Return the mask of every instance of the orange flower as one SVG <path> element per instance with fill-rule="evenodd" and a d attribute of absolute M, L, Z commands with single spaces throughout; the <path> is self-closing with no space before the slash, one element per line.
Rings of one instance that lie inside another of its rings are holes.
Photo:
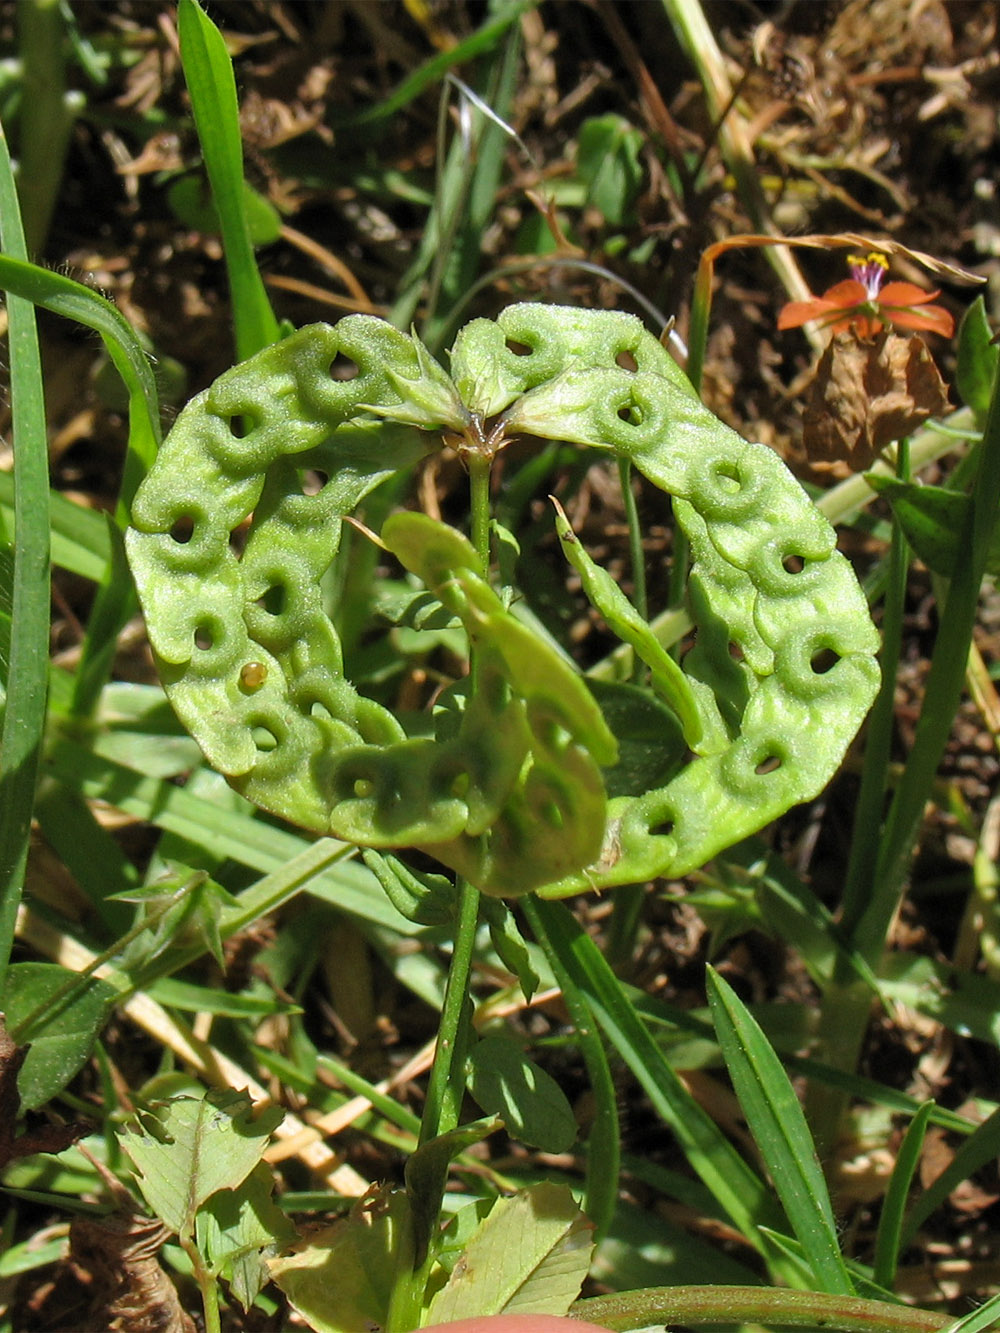
<path fill-rule="evenodd" d="M 859 338 L 866 339 L 877 335 L 886 325 L 915 330 L 929 330 L 950 338 L 954 330 L 954 319 L 943 307 L 927 304 L 939 295 L 939 291 L 927 292 L 911 283 L 894 281 L 882 286 L 890 265 L 883 254 L 873 252 L 865 256 L 851 255 L 848 260 L 852 276 L 832 286 L 822 296 L 786 304 L 779 313 L 777 324 L 779 330 L 795 328 L 815 319 L 836 332 L 853 331 Z"/>

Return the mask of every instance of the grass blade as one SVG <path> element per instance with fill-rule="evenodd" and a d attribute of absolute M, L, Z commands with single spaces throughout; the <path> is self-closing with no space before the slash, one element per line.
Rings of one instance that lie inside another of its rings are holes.
<path fill-rule="evenodd" d="M 50 539 L 48 525 L 48 451 L 42 376 L 34 309 L 30 303 L 12 296 L 8 301 L 10 375 L 13 422 L 15 540 L 13 560 L 9 670 L 0 749 L 0 991 L 6 975 L 24 881 L 30 829 L 46 714 L 49 636 Z M 6 139 L 0 127 L 0 244 L 19 255 L 25 255 L 25 242 Z"/>
<path fill-rule="evenodd" d="M 836 1226 L 827 1188 L 806 1121 L 792 1085 L 768 1039 L 732 989 L 711 967 L 707 981 L 709 999 L 722 1052 L 749 1127 L 767 1167 L 796 1236 L 805 1252 L 819 1289 L 832 1294 L 854 1294 L 854 1287 L 839 1248 Z"/>
<path fill-rule="evenodd" d="M 555 979 L 561 990 L 576 1033 L 576 1040 L 586 1067 L 595 1103 L 595 1110 L 587 1145 L 586 1178 L 583 1208 L 594 1225 L 598 1242 L 608 1233 L 616 1210 L 621 1159 L 621 1144 L 616 1092 L 604 1045 L 595 1027 L 593 1016 L 585 998 L 557 957 L 550 953 L 549 960 Z M 526 918 L 537 938 L 545 936 L 536 912 L 536 902 L 531 894 L 521 901 Z"/>
<path fill-rule="evenodd" d="M 989 1333 L 997 1328 L 1000 1317 L 1000 1295 L 996 1295 L 971 1313 L 958 1319 L 941 1330 L 941 1333 Z"/>
<path fill-rule="evenodd" d="M 934 1105 L 933 1101 L 925 1101 L 913 1118 L 902 1141 L 882 1206 L 876 1239 L 873 1274 L 876 1283 L 891 1290 L 894 1285 L 898 1260 L 901 1249 L 901 1237 L 904 1213 L 908 1192 L 919 1161 L 929 1117 Z"/>
<path fill-rule="evenodd" d="M 983 1123 L 958 1149 L 948 1167 L 923 1191 L 907 1216 L 900 1232 L 898 1243 L 902 1249 L 911 1242 L 920 1226 L 947 1198 L 955 1188 L 983 1166 L 1000 1155 L 1000 1109 L 996 1109 Z"/>
<path fill-rule="evenodd" d="M 689 1093 L 665 1059 L 597 947 L 562 904 L 537 899 L 533 913 L 544 933 L 540 942 L 572 978 L 606 1034 L 650 1098 L 656 1110 L 675 1135 L 690 1164 L 743 1235 L 758 1249 L 762 1248 L 758 1227 L 767 1224 L 781 1230 L 786 1223 L 774 1204 L 770 1190 L 721 1133 L 717 1125 Z"/>
<path fill-rule="evenodd" d="M 192 103 L 192 111 L 219 220 L 232 302 L 237 358 L 243 360 L 279 339 L 280 331 L 256 264 L 245 207 L 243 156 L 235 78 L 222 35 L 195 0 L 179 0 L 178 25 L 182 63 Z"/>
<path fill-rule="evenodd" d="M 475 31 L 455 45 L 433 56 L 410 75 L 384 100 L 360 112 L 350 112 L 332 117 L 331 122 L 336 129 L 380 122 L 388 119 L 427 89 L 437 84 L 449 70 L 489 50 L 526 11 L 536 7 L 538 0 L 513 0 Z"/>

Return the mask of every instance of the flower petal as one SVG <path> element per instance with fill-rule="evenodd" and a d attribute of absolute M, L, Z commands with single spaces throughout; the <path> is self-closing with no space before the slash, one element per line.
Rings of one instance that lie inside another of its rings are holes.
<path fill-rule="evenodd" d="M 807 322 L 818 319 L 840 309 L 839 305 L 820 297 L 814 297 L 808 300 L 788 302 L 779 312 L 777 319 L 777 330 L 782 330 L 800 327 Z"/>
<path fill-rule="evenodd" d="M 844 279 L 825 291 L 821 299 L 830 302 L 836 307 L 845 309 L 869 303 L 869 292 L 863 283 L 855 279 Z"/>
<path fill-rule="evenodd" d="M 885 285 L 879 295 L 878 301 L 881 305 L 906 307 L 925 304 L 931 301 L 940 295 L 940 289 L 929 292 L 909 282 L 894 281 Z"/>
<path fill-rule="evenodd" d="M 945 337 L 951 337 L 954 332 L 954 319 L 948 311 L 939 306 L 926 306 L 920 310 L 887 308 L 882 311 L 885 317 L 896 327 L 917 330 L 933 331 Z"/>

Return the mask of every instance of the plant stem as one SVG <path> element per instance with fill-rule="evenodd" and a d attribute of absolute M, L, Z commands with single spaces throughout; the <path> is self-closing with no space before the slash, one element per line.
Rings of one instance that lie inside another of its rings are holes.
<path fill-rule="evenodd" d="M 722 1325 L 762 1324 L 768 1326 L 836 1329 L 842 1333 L 934 1333 L 950 1324 L 950 1317 L 926 1311 L 879 1301 L 816 1292 L 760 1287 L 717 1286 L 679 1286 L 622 1293 L 577 1301 L 570 1310 L 571 1316 L 601 1325 L 617 1333 L 655 1325 Z"/>
<path fill-rule="evenodd" d="M 482 577 L 486 577 L 489 568 L 490 550 L 490 489 L 491 460 L 480 453 L 472 452 L 467 455 L 470 483 L 470 538 L 479 557 Z"/>
<path fill-rule="evenodd" d="M 455 1054 L 466 1046 L 463 1037 L 464 1018 L 479 910 L 479 891 L 461 878 L 458 883 L 459 905 L 454 947 L 447 980 L 435 1056 L 431 1071 L 419 1138 L 420 1145 L 457 1126 L 460 1098 L 454 1085 L 464 1071 L 455 1067 Z"/>

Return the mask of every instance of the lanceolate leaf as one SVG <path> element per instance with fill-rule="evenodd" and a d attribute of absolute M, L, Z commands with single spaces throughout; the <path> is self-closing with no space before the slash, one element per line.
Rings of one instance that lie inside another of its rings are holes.
<path fill-rule="evenodd" d="M 708 970 L 708 993 L 720 1045 L 745 1117 L 797 1237 L 802 1246 L 819 1290 L 853 1296 L 855 1290 L 839 1248 L 836 1225 L 826 1185 L 802 1109 L 785 1071 L 762 1030 L 728 984 L 712 968 Z"/>

